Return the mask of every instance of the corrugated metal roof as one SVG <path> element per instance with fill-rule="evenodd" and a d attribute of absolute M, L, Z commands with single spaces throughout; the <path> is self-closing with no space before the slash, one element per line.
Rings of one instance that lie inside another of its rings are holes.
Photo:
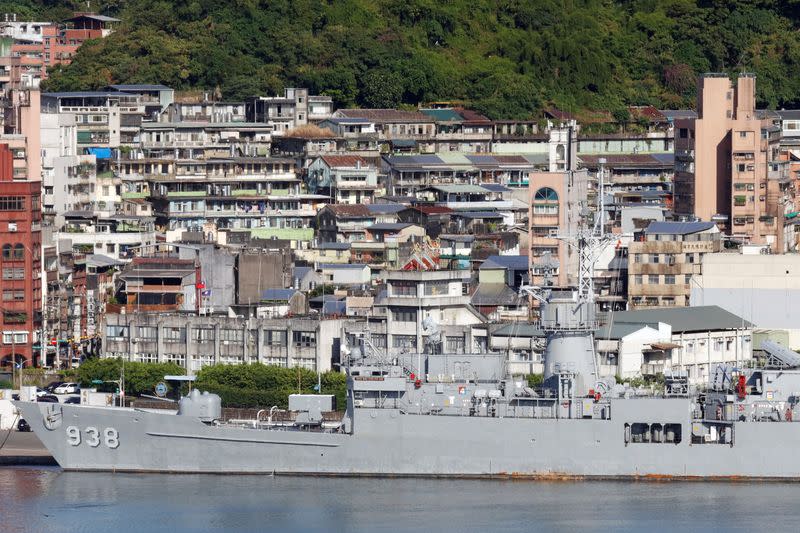
<path fill-rule="evenodd" d="M 471 212 L 467 211 L 468 212 L 454 212 L 453 216 L 459 216 L 465 218 L 475 219 L 488 218 L 504 218 L 499 213 L 490 211 L 475 211 Z"/>
<path fill-rule="evenodd" d="M 164 85 L 158 84 L 116 84 L 107 86 L 120 91 L 155 91 L 170 90 L 170 88 Z"/>
<path fill-rule="evenodd" d="M 710 230 L 717 225 L 712 222 L 683 222 L 661 221 L 652 221 L 644 232 L 648 234 L 663 234 L 684 235 L 696 233 Z"/>
<path fill-rule="evenodd" d="M 426 189 L 441 191 L 448 194 L 472 194 L 470 193 L 479 194 L 484 194 L 490 191 L 480 186 L 467 184 L 447 184 L 445 185 L 431 185 Z"/>
<path fill-rule="evenodd" d="M 529 257 L 522 255 L 493 255 L 486 258 L 479 268 L 480 269 L 500 269 L 523 270 L 529 270 Z"/>
<path fill-rule="evenodd" d="M 293 295 L 298 291 L 294 289 L 267 289 L 262 292 L 261 301 L 286 301 L 290 300 Z"/>
<path fill-rule="evenodd" d="M 501 184 L 489 183 L 481 184 L 481 187 L 489 191 L 494 192 L 509 192 L 510 190 L 509 188 Z"/>
<path fill-rule="evenodd" d="M 355 269 L 361 270 L 365 268 L 370 268 L 365 264 L 341 264 L 323 263 L 319 265 L 319 269 L 322 270 L 357 270 Z"/>
<path fill-rule="evenodd" d="M 402 204 L 386 203 L 381 204 L 367 204 L 367 208 L 371 213 L 380 214 L 390 214 L 397 213 L 408 208 Z"/>
<path fill-rule="evenodd" d="M 520 299 L 517 293 L 507 285 L 503 283 L 479 283 L 477 288 L 471 299 L 472 306 L 514 306 L 519 304 Z"/>
<path fill-rule="evenodd" d="M 692 307 L 679 307 L 615 312 L 612 317 L 615 324 L 631 324 L 650 325 L 656 327 L 659 322 L 670 324 L 674 333 L 698 331 L 709 331 L 748 328 L 752 328 L 753 324 L 742 318 L 718 306 L 696 306 Z"/>
<path fill-rule="evenodd" d="M 399 231 L 413 225 L 409 223 L 378 223 L 364 228 L 369 231 Z"/>

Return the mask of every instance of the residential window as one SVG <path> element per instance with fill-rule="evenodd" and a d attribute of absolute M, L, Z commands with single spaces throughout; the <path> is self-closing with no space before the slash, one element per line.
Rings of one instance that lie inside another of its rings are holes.
<path fill-rule="evenodd" d="M 2 296 L 2 300 L 6 302 L 13 301 L 23 301 L 25 298 L 25 294 L 23 290 L 4 290 Z"/>
<path fill-rule="evenodd" d="M 464 353 L 465 347 L 465 340 L 463 336 L 446 336 L 446 347 L 447 353 L 456 353 L 460 354 Z"/>
<path fill-rule="evenodd" d="M 676 281 L 676 279 L 675 275 L 665 275 L 664 278 L 664 283 L 668 285 L 674 285 Z"/>
<path fill-rule="evenodd" d="M 679 131 L 679 137 L 682 138 L 687 138 L 688 136 L 688 129 L 686 128 L 680 128 Z"/>
<path fill-rule="evenodd" d="M 417 296 L 417 285 L 413 282 L 396 281 L 391 283 L 391 296 Z"/>
<path fill-rule="evenodd" d="M 112 339 L 124 339 L 128 337 L 128 326 L 118 325 L 106 325 L 106 337 Z"/>
<path fill-rule="evenodd" d="M 655 285 L 659 284 L 659 277 L 660 276 L 652 274 L 648 276 L 648 284 Z"/>
<path fill-rule="evenodd" d="M 182 343 L 186 341 L 186 329 L 183 327 L 166 327 L 162 329 L 164 341 L 166 343 Z"/>
<path fill-rule="evenodd" d="M 746 165 L 742 163 L 738 164 L 737 165 L 737 171 L 740 172 L 745 172 L 746 170 Z"/>
<path fill-rule="evenodd" d="M 416 349 L 416 335 L 392 335 L 392 348 L 412 349 Z"/>
<path fill-rule="evenodd" d="M 244 339 L 243 333 L 243 329 L 220 329 L 220 340 L 223 342 L 227 342 L 242 343 Z"/>
<path fill-rule="evenodd" d="M 445 280 L 439 280 L 433 281 L 425 282 L 424 287 L 424 292 L 425 296 L 440 296 L 449 294 L 449 281 Z"/>
<path fill-rule="evenodd" d="M 27 344 L 28 340 L 28 332 L 3 332 L 3 344 Z"/>
<path fill-rule="evenodd" d="M 634 278 L 634 284 L 637 285 L 642 285 L 643 283 L 643 275 L 635 275 Z"/>
<path fill-rule="evenodd" d="M 287 344 L 287 331 L 283 330 L 264 330 L 264 344 L 267 346 L 278 346 L 285 347 Z"/>
<path fill-rule="evenodd" d="M 25 279 L 25 269 L 20 267 L 10 268 L 7 267 L 2 269 L 2 280 L 20 280 Z"/>
<path fill-rule="evenodd" d="M 195 329 L 194 327 L 193 334 L 194 339 L 198 342 L 211 342 L 215 341 L 215 331 L 213 327 L 200 327 Z"/>
<path fill-rule="evenodd" d="M 399 322 L 417 322 L 417 311 L 414 309 L 409 310 L 405 309 L 398 309 L 392 311 L 392 317 L 394 321 Z"/>
<path fill-rule="evenodd" d="M 312 331 L 293 331 L 292 334 L 293 344 L 296 346 L 311 347 L 316 346 L 316 333 Z"/>
<path fill-rule="evenodd" d="M 21 211 L 25 209 L 25 198 L 22 196 L 0 196 L 0 211 Z"/>
<path fill-rule="evenodd" d="M 139 339 L 144 340 L 157 340 L 158 336 L 158 328 L 153 326 L 138 326 L 138 335 Z"/>
<path fill-rule="evenodd" d="M 650 263 L 657 264 L 660 262 L 660 258 L 659 254 L 651 254 L 650 257 Z"/>

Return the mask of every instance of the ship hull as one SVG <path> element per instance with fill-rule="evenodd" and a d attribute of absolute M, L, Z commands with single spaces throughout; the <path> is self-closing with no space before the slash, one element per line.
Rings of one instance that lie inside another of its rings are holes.
<path fill-rule="evenodd" d="M 193 417 L 121 409 L 17 402 L 23 416 L 63 469 L 85 471 L 380 476 L 565 478 L 748 479 L 800 480 L 800 458 L 790 452 L 800 447 L 800 423 L 749 422 L 736 425 L 733 444 L 691 444 L 688 400 L 660 400 L 662 421 L 683 423 L 683 438 L 680 443 L 625 443 L 624 423 L 644 416 L 650 410 L 646 400 L 619 403 L 612 420 L 502 418 L 406 414 L 394 409 L 355 409 L 352 434 L 270 429 L 251 429 L 207 425 Z"/>

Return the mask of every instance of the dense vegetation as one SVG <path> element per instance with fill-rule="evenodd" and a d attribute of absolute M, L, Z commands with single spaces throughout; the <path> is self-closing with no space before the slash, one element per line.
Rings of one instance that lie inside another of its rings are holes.
<path fill-rule="evenodd" d="M 246 365 L 219 365 L 203 367 L 197 376 L 196 387 L 219 394 L 225 407 L 257 407 L 268 408 L 275 405 L 284 409 L 288 407 L 288 398 L 290 394 L 297 393 L 314 394 L 318 378 L 316 373 L 307 369 L 278 367 L 258 364 Z M 321 393 L 336 395 L 337 409 L 344 410 L 346 403 L 346 378 L 344 374 L 335 372 L 328 372 L 321 375 Z"/>
<path fill-rule="evenodd" d="M 165 375 L 180 375 L 185 374 L 185 370 L 180 366 L 174 363 L 150 363 L 124 362 L 125 394 L 130 397 L 141 395 L 153 395 L 156 384 L 162 381 Z M 120 380 L 122 368 L 122 359 L 89 359 L 82 362 L 76 373 L 76 379 L 83 388 L 96 388 L 101 391 L 112 392 L 116 391 L 118 387 L 113 381 Z M 92 384 L 94 380 L 104 381 L 104 384 Z"/>
<path fill-rule="evenodd" d="M 198 373 L 194 387 L 219 394 L 224 407 L 270 407 L 274 405 L 284 409 L 288 407 L 288 395 L 295 393 L 316 393 L 317 374 L 311 370 L 254 364 L 244 365 L 223 365 L 205 366 Z M 181 375 L 186 373 L 183 368 L 173 363 L 147 363 L 125 362 L 125 378 L 126 394 L 130 397 L 142 395 L 153 395 L 156 384 L 162 381 L 165 375 Z M 120 379 L 122 360 L 109 359 L 91 359 L 83 362 L 77 371 L 76 379 L 84 387 L 96 387 L 100 390 L 114 392 L 118 386 L 112 382 Z M 345 406 L 345 374 L 329 372 L 321 375 L 322 394 L 336 394 L 338 407 L 343 410 Z M 94 380 L 105 381 L 102 385 L 92 384 Z"/>
<path fill-rule="evenodd" d="M 285 86 L 306 86 L 316 93 L 332 94 L 338 106 L 392 106 L 439 100 L 464 101 L 492 117 L 532 117 L 549 104 L 575 113 L 587 109 L 621 110 L 625 104 L 676 107 L 693 105 L 696 75 L 707 71 L 756 72 L 760 106 L 792 106 L 800 103 L 800 32 L 800 0 L 471 0 L 172 0 L 103 0 L 92 2 L 94 10 L 122 18 L 123 22 L 111 38 L 84 44 L 71 66 L 54 72 L 47 88 L 61 90 L 95 88 L 113 82 L 160 82 L 179 89 L 206 88 L 218 90 L 226 99 L 279 91 Z M 85 2 L 62 0 L 0 1 L 5 11 L 59 19 L 72 8 L 85 9 Z"/>

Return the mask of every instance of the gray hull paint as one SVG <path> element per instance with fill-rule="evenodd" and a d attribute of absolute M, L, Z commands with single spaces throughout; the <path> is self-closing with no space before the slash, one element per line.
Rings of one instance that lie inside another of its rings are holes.
<path fill-rule="evenodd" d="M 636 422 L 653 409 L 649 399 L 614 400 L 612 420 L 528 419 L 403 414 L 395 409 L 355 409 L 353 435 L 281 430 L 263 430 L 208 426 L 193 417 L 121 409 L 63 405 L 61 423 L 53 430 L 43 425 L 48 404 L 17 402 L 23 416 L 64 470 L 194 473 L 221 473 L 481 477 L 486 476 L 619 478 L 628 477 L 800 479 L 800 458 L 792 451 L 800 448 L 800 423 L 746 422 L 735 424 L 733 444 L 690 444 L 690 403 L 687 399 L 657 400 L 661 421 L 682 424 L 683 439 L 681 443 L 624 443 L 624 422 Z M 115 428 L 120 444 L 113 450 L 102 443 L 92 448 L 88 443 L 86 428 Z M 81 430 L 81 444 L 69 445 L 65 429 L 71 425 Z"/>

